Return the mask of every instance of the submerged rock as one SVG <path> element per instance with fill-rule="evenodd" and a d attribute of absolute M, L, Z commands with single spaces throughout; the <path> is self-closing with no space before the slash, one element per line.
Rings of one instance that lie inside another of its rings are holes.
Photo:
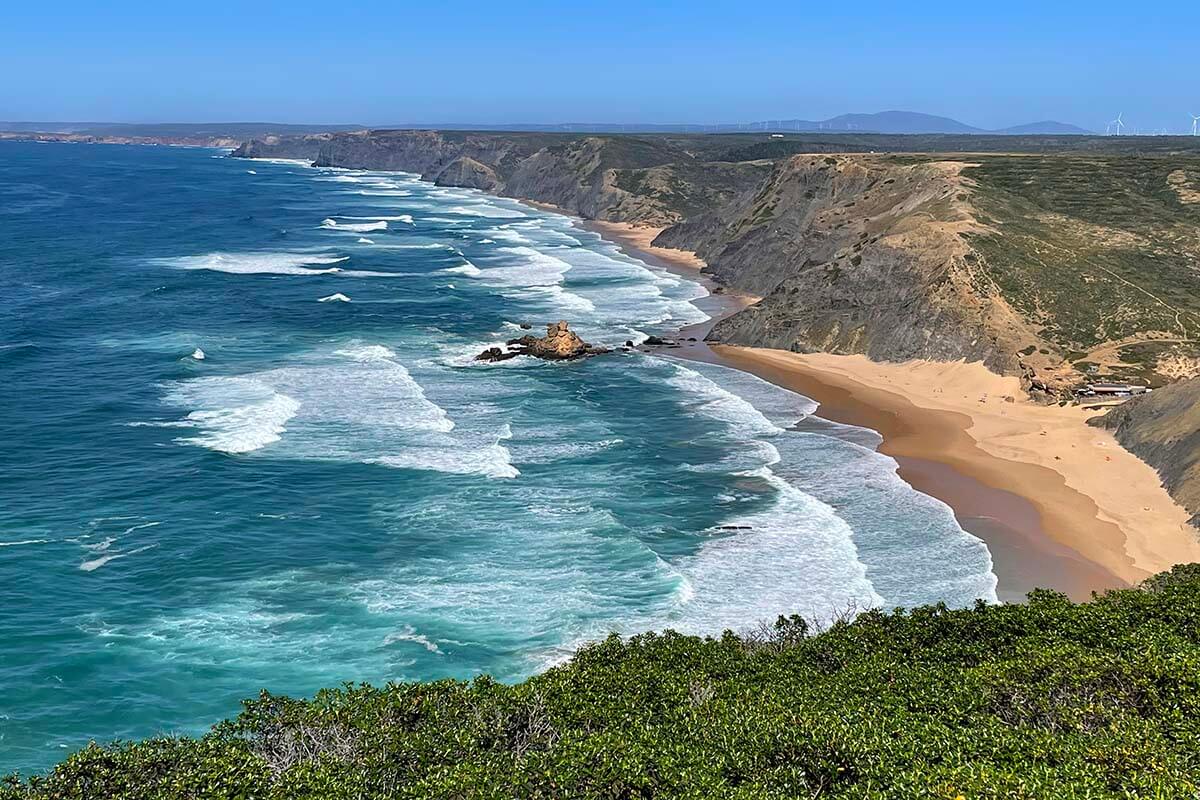
<path fill-rule="evenodd" d="M 592 346 L 580 338 L 577 334 L 570 330 L 566 321 L 547 324 L 547 333 L 545 337 L 537 337 L 529 335 L 507 341 L 505 349 L 494 347 L 489 348 L 477 356 L 475 360 L 492 362 L 505 360 L 521 355 L 528 355 L 548 360 L 570 360 L 610 352 L 605 348 Z"/>

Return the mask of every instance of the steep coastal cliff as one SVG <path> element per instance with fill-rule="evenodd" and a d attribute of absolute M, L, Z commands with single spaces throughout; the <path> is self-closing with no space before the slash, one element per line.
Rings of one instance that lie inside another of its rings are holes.
<path fill-rule="evenodd" d="M 764 297 L 762 302 L 718 324 L 712 334 L 723 342 L 804 351 L 863 353 L 878 360 L 900 361 L 915 358 L 980 360 L 999 373 L 1018 373 L 1022 368 L 1020 350 L 1039 341 L 1035 331 L 1017 316 L 975 263 L 964 233 L 980 229 L 967 202 L 961 162 L 932 162 L 905 165 L 867 156 L 796 156 L 780 162 L 749 202 L 727 212 L 721 224 L 680 225 L 663 233 L 659 243 L 698 251 L 718 279 Z"/>
<path fill-rule="evenodd" d="M 306 158 L 321 166 L 409 171 L 442 185 L 463 186 L 550 204 L 587 218 L 664 227 L 655 244 L 697 251 L 715 280 L 764 300 L 715 326 L 712 336 L 724 342 L 808 352 L 861 353 L 878 360 L 979 360 L 998 373 L 1016 375 L 1051 399 L 1094 375 L 1159 385 L 1200 372 L 1200 281 L 1192 266 L 1200 257 L 1200 149 L 1185 141 L 1146 152 L 1081 136 L 1071 151 L 1053 137 L 1007 139 L 1005 147 L 1027 147 L 1029 153 L 903 154 L 897 151 L 956 143 L 934 137 L 886 137 L 640 136 L 424 131 L 362 131 L 272 138 L 244 143 L 234 156 Z M 840 143 L 844 151 L 887 146 L 890 152 L 827 152 Z M 974 142 L 980 151 L 1000 146 L 983 136 Z"/>

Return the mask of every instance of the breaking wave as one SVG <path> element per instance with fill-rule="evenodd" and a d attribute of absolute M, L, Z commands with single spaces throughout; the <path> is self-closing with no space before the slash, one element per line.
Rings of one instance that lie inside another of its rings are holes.
<path fill-rule="evenodd" d="M 332 267 L 316 269 L 310 267 L 337 264 L 347 261 L 348 257 L 324 253 L 302 252 L 248 252 L 244 253 L 214 252 L 202 255 L 171 258 L 155 259 L 154 263 L 173 268 L 189 270 L 207 270 L 237 274 L 321 275 L 339 272 L 340 268 Z"/>
<path fill-rule="evenodd" d="M 358 223 L 343 223 L 331 218 L 326 218 L 322 223 L 321 227 L 329 229 L 358 233 L 362 233 L 380 230 L 386 230 L 388 227 L 388 221 L 384 220 L 379 220 L 374 222 Z"/>

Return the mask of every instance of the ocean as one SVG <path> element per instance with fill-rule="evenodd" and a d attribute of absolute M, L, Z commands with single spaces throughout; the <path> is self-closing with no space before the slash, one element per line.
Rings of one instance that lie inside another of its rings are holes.
<path fill-rule="evenodd" d="M 263 689 L 302 697 L 341 683 L 467 678 L 484 673 L 512 682 L 565 660 L 578 645 L 610 634 L 666 628 L 715 635 L 797 612 L 820 622 L 852 609 L 995 600 L 996 581 L 985 544 L 960 528 L 948 507 L 901 482 L 873 432 L 823 421 L 811 400 L 718 365 L 634 352 L 558 364 L 522 357 L 492 365 L 472 360 L 484 348 L 563 318 L 589 342 L 613 346 L 703 321 L 701 284 L 636 260 L 569 219 L 472 190 L 435 187 L 412 175 L 313 168 L 294 162 L 241 161 L 213 149 L 0 142 L 0 699 L 0 772 L 42 770 L 89 741 L 201 732 Z"/>

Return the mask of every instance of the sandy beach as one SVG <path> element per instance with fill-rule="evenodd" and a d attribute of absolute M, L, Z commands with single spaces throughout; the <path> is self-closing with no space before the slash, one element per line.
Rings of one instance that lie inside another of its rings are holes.
<path fill-rule="evenodd" d="M 627 223 L 612 222 L 595 220 L 586 220 L 584 226 L 609 240 L 644 254 L 650 254 L 674 265 L 698 271 L 705 266 L 704 261 L 691 251 L 656 246 L 651 243 L 665 228 L 659 227 L 651 227 L 637 226 Z"/>
<path fill-rule="evenodd" d="M 884 436 L 880 451 L 897 459 L 900 476 L 919 490 L 948 503 L 962 527 L 983 539 L 991 550 L 1002 600 L 1019 600 L 1033 587 L 1053 588 L 1081 600 L 1095 591 L 1129 585 L 1177 563 L 1200 560 L 1200 536 L 1187 522 L 1189 514 L 1166 493 L 1156 472 L 1117 443 L 1110 433 L 1085 424 L 1096 412 L 1076 407 L 1042 406 L 1029 398 L 1015 377 L 998 376 L 979 364 L 923 362 L 879 363 L 858 355 L 798 354 L 778 350 L 705 345 L 702 341 L 670 352 L 675 356 L 725 364 L 799 392 L 819 402 L 821 418 L 872 428 Z M 705 264 L 694 253 L 652 245 L 661 228 L 579 219 L 578 224 L 601 235 L 637 257 L 693 277 Z M 680 332 L 702 339 L 715 321 L 758 299 L 726 292 L 707 298 L 700 305 L 715 319 Z"/>
<path fill-rule="evenodd" d="M 917 488 L 950 504 L 963 525 L 989 543 L 1003 590 L 1026 590 L 1037 584 L 1075 595 L 1134 582 L 1176 564 L 1200 559 L 1200 542 L 1186 511 L 1171 499 L 1154 470 L 1118 444 L 1110 433 L 1085 424 L 1096 411 L 1036 404 L 1021 390 L 1018 378 L 998 376 L 979 364 L 923 362 L 897 364 L 877 363 L 859 355 L 801 354 L 761 349 L 718 346 L 712 348 L 726 363 L 800 392 L 822 403 L 819 416 L 873 428 L 884 436 L 880 450 L 898 459 L 901 475 Z"/>

